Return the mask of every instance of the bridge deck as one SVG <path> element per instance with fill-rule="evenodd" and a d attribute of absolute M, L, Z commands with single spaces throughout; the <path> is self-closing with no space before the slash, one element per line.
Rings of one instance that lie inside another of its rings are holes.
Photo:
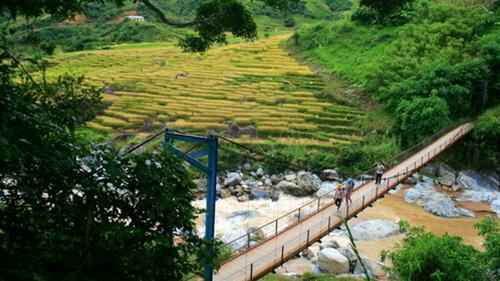
<path fill-rule="evenodd" d="M 386 172 L 383 178 L 393 178 L 378 186 L 372 181 L 361 186 L 354 191 L 352 197 L 353 202 L 349 208 L 344 204 L 339 213 L 331 198 L 322 199 L 321 206 L 318 201 L 318 209 L 302 219 L 299 212 L 298 221 L 279 231 L 276 223 L 276 234 L 261 243 L 240 253 L 224 264 L 214 276 L 214 281 L 245 281 L 258 279 L 290 259 L 327 234 L 342 223 L 341 217 L 351 218 L 382 196 L 416 170 L 424 165 L 470 131 L 473 127 L 472 123 L 467 123 L 454 129 Z"/>

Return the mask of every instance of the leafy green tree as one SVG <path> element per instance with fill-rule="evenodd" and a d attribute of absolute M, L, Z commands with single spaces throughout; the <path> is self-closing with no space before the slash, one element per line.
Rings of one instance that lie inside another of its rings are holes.
<path fill-rule="evenodd" d="M 444 99 L 436 96 L 432 96 L 427 98 L 415 98 L 408 100 L 403 100 L 397 108 L 396 113 L 395 132 L 400 136 L 403 147 L 406 147 L 421 140 L 426 136 L 434 133 L 445 126 L 450 122 L 448 105 Z"/>
<path fill-rule="evenodd" d="M 142 4 L 155 14 L 162 23 L 175 27 L 192 27 L 196 33 L 187 36 L 180 41 L 180 46 L 189 51 L 204 51 L 214 44 L 226 42 L 226 32 L 231 32 L 236 36 L 251 40 L 256 38 L 257 34 L 257 30 L 255 22 L 249 10 L 241 1 L 235 0 L 213 0 L 203 1 L 196 9 L 194 18 L 184 21 L 179 20 L 169 17 L 158 3 L 156 3 L 152 0 L 133 0 L 133 2 Z M 75 14 L 84 12 L 86 5 L 97 3 L 114 3 L 120 6 L 124 4 L 126 0 L 45 0 L 41 1 L 35 0 L 29 0 L 27 1 L 2 1 L 0 4 L 0 11 L 6 11 L 12 16 L 22 15 L 30 17 L 36 17 L 45 14 L 50 14 L 64 18 Z M 259 0 L 270 7 L 283 10 L 287 9 L 290 3 L 298 2 L 300 0 Z"/>
<path fill-rule="evenodd" d="M 412 227 L 401 245 L 388 254 L 392 262 L 393 266 L 389 270 L 391 280 L 418 281 L 424 280 L 435 281 L 489 281 L 487 273 L 481 259 L 481 253 L 470 245 L 465 245 L 460 237 L 451 236 L 447 234 L 440 237 L 426 231 L 422 228 L 418 228 Z"/>
<path fill-rule="evenodd" d="M 392 12 L 399 11 L 404 6 L 413 2 L 415 1 L 413 0 L 361 0 L 360 3 L 361 6 L 365 6 L 375 10 L 376 11 L 383 17 L 389 16 Z"/>
<path fill-rule="evenodd" d="M 477 156 L 476 161 L 479 165 L 477 166 L 487 169 L 493 169 L 500 166 L 500 148 L 499 144 L 500 136 L 500 106 L 497 106 L 489 110 L 480 116 L 476 122 L 472 137 L 473 142 L 471 147 L 473 154 Z"/>

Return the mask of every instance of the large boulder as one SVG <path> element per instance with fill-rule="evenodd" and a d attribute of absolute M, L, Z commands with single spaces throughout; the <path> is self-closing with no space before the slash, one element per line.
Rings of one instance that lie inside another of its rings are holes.
<path fill-rule="evenodd" d="M 286 175 L 285 174 L 284 179 L 287 181 L 293 182 L 296 181 L 297 177 L 298 176 L 294 173 L 291 173 Z"/>
<path fill-rule="evenodd" d="M 327 195 L 329 195 L 333 196 L 334 192 L 335 192 L 337 183 L 336 182 L 328 181 L 324 181 L 326 182 L 322 182 L 319 189 L 316 193 L 316 197 L 323 197 Z"/>
<path fill-rule="evenodd" d="M 422 197 L 422 193 L 419 190 L 415 188 L 412 188 L 407 191 L 406 192 L 404 198 L 407 203 L 415 203 Z"/>
<path fill-rule="evenodd" d="M 478 172 L 467 170 L 469 171 L 464 171 L 459 173 L 458 181 L 465 189 L 495 191 L 499 191 L 498 186 L 491 178 L 492 177 L 484 176 Z"/>
<path fill-rule="evenodd" d="M 495 213 L 496 211 L 497 216 L 500 217 L 500 198 L 495 200 L 491 203 L 491 208 Z"/>
<path fill-rule="evenodd" d="M 260 189 L 259 189 L 256 188 L 251 190 L 249 196 L 250 200 L 267 199 L 268 199 L 271 197 L 271 193 L 268 191 L 267 191 Z"/>
<path fill-rule="evenodd" d="M 305 193 L 310 194 L 311 194 L 319 190 L 321 183 L 321 181 L 318 176 L 315 175 L 309 172 L 302 171 L 297 174 L 297 183 L 300 188 L 304 190 Z"/>
<path fill-rule="evenodd" d="M 341 180 L 338 173 L 335 169 L 325 169 L 327 170 L 323 170 L 320 175 L 321 180 L 326 181 L 339 181 Z"/>
<path fill-rule="evenodd" d="M 500 192 L 489 191 L 485 190 L 465 190 L 457 199 L 457 201 L 479 202 L 488 202 L 488 203 L 492 202 L 498 198 L 499 200 L 500 198 Z"/>
<path fill-rule="evenodd" d="M 281 275 L 292 276 L 301 276 L 305 274 L 305 273 L 309 273 L 317 271 L 315 265 L 310 259 L 302 257 L 290 260 L 276 270 L 277 273 Z"/>
<path fill-rule="evenodd" d="M 224 181 L 224 186 L 229 187 L 231 187 L 240 184 L 242 180 L 242 177 L 240 173 L 236 172 L 230 172 L 232 173 L 228 173 L 226 178 Z"/>
<path fill-rule="evenodd" d="M 279 183 L 278 184 L 276 187 L 277 189 L 281 190 L 286 193 L 291 195 L 298 196 L 305 196 L 309 194 L 308 192 L 297 185 L 296 183 L 284 180 Z"/>
<path fill-rule="evenodd" d="M 350 269 L 349 262 L 348 258 L 341 254 L 338 250 L 331 248 L 325 248 L 319 252 L 318 259 L 318 263 L 320 270 L 325 272 L 332 273 L 336 274 L 349 273 Z"/>
<path fill-rule="evenodd" d="M 371 240 L 382 239 L 390 236 L 395 235 L 400 233 L 399 226 L 398 224 L 390 220 L 378 219 L 373 220 L 369 220 L 358 223 L 352 226 L 351 229 L 352 234 L 355 240 Z"/>
<path fill-rule="evenodd" d="M 448 195 L 441 193 L 436 192 L 431 194 L 431 196 L 427 198 L 423 206 L 426 211 L 438 216 L 450 218 L 451 217 L 475 217 L 474 213 L 466 209 L 456 207 L 454 202 Z"/>
<path fill-rule="evenodd" d="M 361 258 L 366 269 L 370 277 L 373 278 L 377 275 L 383 273 L 381 266 L 366 257 L 361 256 Z M 364 275 L 365 273 L 363 267 L 358 259 L 354 268 L 353 273 L 356 275 Z"/>

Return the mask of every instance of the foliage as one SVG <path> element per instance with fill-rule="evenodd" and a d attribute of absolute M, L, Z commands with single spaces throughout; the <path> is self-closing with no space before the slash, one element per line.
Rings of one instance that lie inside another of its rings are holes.
<path fill-rule="evenodd" d="M 403 100 L 397 108 L 395 113 L 396 117 L 395 127 L 394 129 L 397 134 L 401 136 L 402 146 L 406 147 L 413 143 L 416 143 L 423 139 L 426 135 L 429 135 L 448 125 L 450 121 L 448 105 L 446 104 L 445 100 L 436 96 L 432 96 L 427 98 L 414 98 L 411 100 Z"/>
<path fill-rule="evenodd" d="M 402 244 L 389 253 L 393 266 L 389 271 L 390 276 L 392 280 L 421 281 L 421 280 L 452 281 L 464 281 L 468 280 L 483 281 L 487 281 L 487 275 L 481 262 L 480 257 L 481 253 L 469 245 L 465 245 L 460 237 L 451 236 L 447 234 L 440 237 L 426 231 L 422 228 L 412 227 L 407 234 Z"/>
<path fill-rule="evenodd" d="M 485 251 L 482 255 L 482 263 L 486 264 L 487 269 L 487 273 L 489 276 L 490 280 L 498 280 L 500 277 L 500 224 L 499 220 L 493 217 L 487 217 L 475 225 L 475 227 L 480 235 L 484 238 L 484 245 Z"/>
<path fill-rule="evenodd" d="M 477 156 L 480 167 L 488 169 L 491 169 L 495 167 L 499 167 L 500 161 L 500 147 L 497 142 L 500 138 L 500 106 L 497 106 L 483 113 L 478 119 L 475 126 L 472 137 L 473 141 L 472 149 Z"/>
<path fill-rule="evenodd" d="M 194 185 L 184 167 L 173 157 L 165 153 L 149 153 L 121 158 L 116 150 L 106 146 L 98 146 L 90 151 L 88 143 L 80 142 L 80 133 L 74 133 L 76 127 L 93 118 L 101 103 L 97 90 L 83 86 L 83 79 L 66 76 L 51 82 L 39 77 L 35 79 L 26 70 L 32 67 L 4 51 L 0 57 L 0 107 L 0 213 L 0 275 L 9 280 L 99 280 L 111 279 L 132 280 L 179 280 L 187 273 L 200 272 L 203 261 L 218 261 L 219 248 L 211 254 L 210 246 L 196 235 L 194 221 L 197 211 L 190 203 L 194 198 Z"/>
<path fill-rule="evenodd" d="M 389 24 L 399 24 L 406 23 L 413 15 L 413 9 L 412 5 L 415 0 L 361 0 L 358 8 L 353 15 L 353 20 L 356 20 L 364 24 L 372 24 L 376 23 Z"/>

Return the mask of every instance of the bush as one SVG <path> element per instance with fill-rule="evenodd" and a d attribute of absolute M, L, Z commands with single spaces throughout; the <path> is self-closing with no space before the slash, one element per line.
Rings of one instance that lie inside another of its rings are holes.
<path fill-rule="evenodd" d="M 435 235 L 420 228 L 411 228 L 403 242 L 395 251 L 389 253 L 393 266 L 389 271 L 391 277 L 397 280 L 414 281 L 420 281 L 424 280 L 435 281 L 488 281 L 484 269 L 479 262 L 480 252 L 476 250 L 471 246 L 465 245 L 460 237 L 456 237 L 446 234 L 441 237 Z"/>
<path fill-rule="evenodd" d="M 445 126 L 450 122 L 448 106 L 443 98 L 433 96 L 426 98 L 414 98 L 410 100 L 402 100 L 395 113 L 396 119 L 394 130 L 401 138 L 402 147 L 407 147 L 422 140 L 425 136 L 434 133 Z"/>
<path fill-rule="evenodd" d="M 284 23 L 285 27 L 289 27 L 290 28 L 295 26 L 295 20 L 291 17 L 289 17 L 285 19 Z"/>
<path fill-rule="evenodd" d="M 369 25 L 374 24 L 378 22 L 379 14 L 376 10 L 369 7 L 364 6 L 360 6 L 353 14 L 352 16 L 352 20 L 356 21 L 362 24 Z"/>

